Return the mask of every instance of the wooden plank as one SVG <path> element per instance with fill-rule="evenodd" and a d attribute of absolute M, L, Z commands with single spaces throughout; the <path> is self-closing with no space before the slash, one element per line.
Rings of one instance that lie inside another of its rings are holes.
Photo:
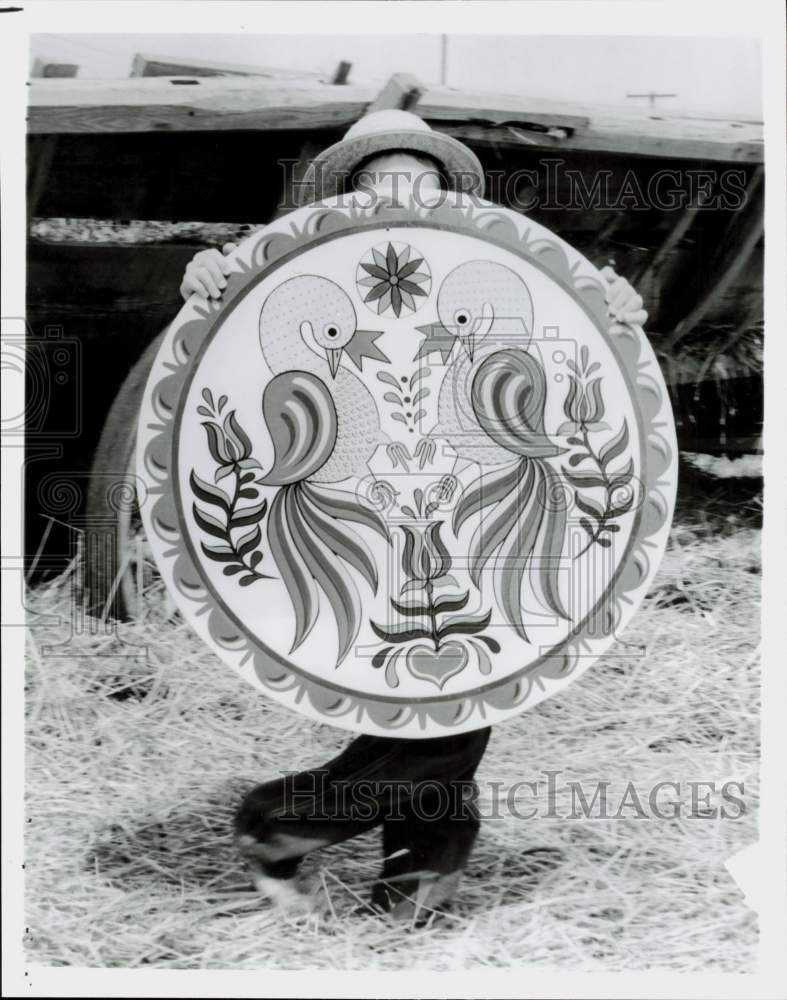
<path fill-rule="evenodd" d="M 417 113 L 434 124 L 439 124 L 441 128 L 451 123 L 475 126 L 503 125 L 522 126 L 535 125 L 545 129 L 554 128 L 573 130 L 589 126 L 591 111 L 577 111 L 574 106 L 565 103 L 512 95 L 467 91 L 450 88 L 429 88 L 423 95 L 417 106 Z"/>
<path fill-rule="evenodd" d="M 217 77 L 228 76 L 257 77 L 281 80 L 308 79 L 323 80 L 325 75 L 311 71 L 228 63 L 184 57 L 137 53 L 134 57 L 130 74 L 131 78 L 188 76 L 203 77 Z"/>
<path fill-rule="evenodd" d="M 595 121 L 585 129 L 569 134 L 556 127 L 543 133 L 535 129 L 524 132 L 521 126 L 503 125 L 492 126 L 462 125 L 434 122 L 443 132 L 471 145 L 495 145 L 552 151 L 558 154 L 572 151 L 601 152 L 622 155 L 688 159 L 725 162 L 761 163 L 765 160 L 761 126 L 741 124 L 701 127 L 666 126 L 660 129 L 634 122 L 627 128 L 610 119 L 607 124 Z M 741 128 L 739 132 L 731 133 L 729 127 Z M 419 105 L 418 114 L 423 113 Z"/>
<path fill-rule="evenodd" d="M 189 81 L 166 78 L 147 78 L 111 81 L 31 81 L 28 126 L 31 134 L 48 133 L 257 130 L 312 129 L 344 127 L 361 116 L 376 95 L 375 88 L 356 85 L 339 85 L 216 77 Z"/>
<path fill-rule="evenodd" d="M 32 133 L 182 131 L 342 128 L 348 126 L 383 97 L 373 87 L 357 84 L 333 85 L 300 80 L 289 82 L 248 77 L 195 79 L 147 78 L 117 81 L 30 81 L 29 129 Z M 562 151 L 593 151 L 631 155 L 758 163 L 763 161 L 762 125 L 750 122 L 626 112 L 608 108 L 591 108 L 510 95 L 466 93 L 445 88 L 431 88 L 409 107 L 442 131 L 473 144 Z M 405 74 L 398 74 L 386 101 L 414 93 L 416 83 Z"/>
<path fill-rule="evenodd" d="M 138 247 L 146 245 L 165 246 L 191 246 L 196 250 L 203 247 L 220 246 L 227 242 L 241 242 L 265 223 L 205 222 L 201 221 L 167 222 L 152 220 L 121 221 L 110 219 L 86 218 L 56 218 L 34 217 L 29 221 L 28 234 L 30 242 L 70 247 L 82 245 L 100 249 L 106 247 Z"/>
<path fill-rule="evenodd" d="M 75 78 L 79 69 L 78 64 L 73 64 L 61 63 L 40 58 L 35 58 L 30 74 L 31 78 Z"/>
<path fill-rule="evenodd" d="M 338 65 L 332 77 L 330 82 L 335 85 L 346 85 L 352 65 L 350 62 L 342 60 Z"/>
<path fill-rule="evenodd" d="M 412 110 L 419 101 L 425 89 L 423 85 L 415 76 L 405 73 L 398 73 L 391 76 L 370 106 L 366 109 L 368 113 L 380 110 L 391 109 Z"/>
<path fill-rule="evenodd" d="M 762 123 L 689 115 L 655 114 L 605 106 L 587 106 L 521 96 L 480 93 L 435 88 L 425 92 L 416 111 L 433 125 L 461 140 L 472 143 L 530 147 L 559 151 L 578 150 L 653 156 L 760 163 L 764 159 Z"/>

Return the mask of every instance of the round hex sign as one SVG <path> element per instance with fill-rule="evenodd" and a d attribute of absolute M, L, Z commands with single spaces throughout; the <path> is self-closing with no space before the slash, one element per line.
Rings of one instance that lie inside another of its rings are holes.
<path fill-rule="evenodd" d="M 400 202 L 365 206 L 339 199 L 300 209 L 247 239 L 231 257 L 233 272 L 221 302 L 192 299 L 174 319 L 152 370 L 139 420 L 138 457 L 143 519 L 158 565 L 183 615 L 223 660 L 260 691 L 297 711 L 350 730 L 415 738 L 471 730 L 519 713 L 566 685 L 614 642 L 637 611 L 665 547 L 674 502 L 677 453 L 670 405 L 658 364 L 642 330 L 608 319 L 604 278 L 578 252 L 544 228 L 495 205 L 448 196 L 430 207 Z"/>

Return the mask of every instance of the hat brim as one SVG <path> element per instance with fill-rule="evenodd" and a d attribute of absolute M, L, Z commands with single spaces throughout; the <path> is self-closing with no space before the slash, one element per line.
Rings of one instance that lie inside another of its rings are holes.
<path fill-rule="evenodd" d="M 349 179 L 355 170 L 371 157 L 385 153 L 399 152 L 425 155 L 436 161 L 444 178 L 452 188 L 483 197 L 485 185 L 483 169 L 476 155 L 461 142 L 440 132 L 407 130 L 382 132 L 345 139 L 327 148 L 315 157 L 298 187 L 297 200 L 302 205 L 344 193 Z"/>

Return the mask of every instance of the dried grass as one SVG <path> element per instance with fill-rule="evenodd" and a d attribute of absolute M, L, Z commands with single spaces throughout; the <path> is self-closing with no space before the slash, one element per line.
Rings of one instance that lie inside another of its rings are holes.
<path fill-rule="evenodd" d="M 723 861 L 755 838 L 758 748 L 759 534 L 746 526 L 725 537 L 695 534 L 680 524 L 652 592 L 625 640 L 648 648 L 645 658 L 622 645 L 562 694 L 496 729 L 478 777 L 488 809 L 491 783 L 536 780 L 551 769 L 587 788 L 606 778 L 613 811 L 630 780 L 644 798 L 655 781 L 744 781 L 747 811 L 740 819 L 519 819 L 509 814 L 485 822 L 452 914 L 417 930 L 376 917 L 361 907 L 380 861 L 377 833 L 312 855 L 305 869 L 306 880 L 325 895 L 329 917 L 318 925 L 282 921 L 251 889 L 230 843 L 231 810 L 246 788 L 285 769 L 316 764 L 345 743 L 346 734 L 304 721 L 251 692 L 214 658 L 183 624 L 148 620 L 105 632 L 72 635 L 51 616 L 71 617 L 71 585 L 65 576 L 30 594 L 27 790 L 27 957 L 44 965 L 193 968 L 456 969 L 477 966 L 606 971 L 646 969 L 744 971 L 752 967 L 758 929 Z M 559 794 L 557 812 L 566 812 L 566 793 Z"/>

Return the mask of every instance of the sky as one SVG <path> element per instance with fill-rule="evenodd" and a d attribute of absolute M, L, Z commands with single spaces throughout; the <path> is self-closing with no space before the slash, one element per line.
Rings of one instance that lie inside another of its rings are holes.
<path fill-rule="evenodd" d="M 629 93 L 670 93 L 678 96 L 656 100 L 661 110 L 761 119 L 760 55 L 757 41 L 751 38 L 642 36 L 620 36 L 448 35 L 446 84 L 451 87 L 522 95 L 581 103 L 647 109 L 649 101 L 625 96 Z M 353 63 L 349 82 L 382 83 L 394 72 L 411 72 L 430 85 L 440 83 L 441 36 L 434 34 L 390 35 L 193 35 L 183 34 L 107 35 L 91 34 L 41 35 L 32 36 L 31 57 L 79 64 L 79 78 L 127 78 L 136 52 L 331 73 L 342 59 Z"/>

